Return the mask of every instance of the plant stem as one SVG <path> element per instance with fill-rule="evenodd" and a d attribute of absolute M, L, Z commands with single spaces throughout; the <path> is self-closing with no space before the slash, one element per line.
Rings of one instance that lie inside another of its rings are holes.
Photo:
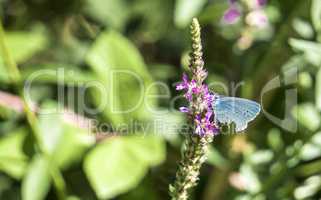
<path fill-rule="evenodd" d="M 0 50 L 1 50 L 4 61 L 4 63 L 7 68 L 11 80 L 14 84 L 18 84 L 19 83 L 21 78 L 19 70 L 11 55 L 12 54 L 10 54 L 5 42 L 5 36 L 1 20 L 0 21 Z"/>
<path fill-rule="evenodd" d="M 40 135 L 38 128 L 38 121 L 36 116 L 34 112 L 30 109 L 24 96 L 22 91 L 23 91 L 21 83 L 21 75 L 16 63 L 11 55 L 9 50 L 7 47 L 5 40 L 5 34 L 2 23 L 0 18 L 0 52 L 4 60 L 5 67 L 9 73 L 10 79 L 22 100 L 24 105 L 24 111 L 26 115 L 27 121 L 31 129 L 37 145 L 39 147 L 40 153 L 46 155 Z M 61 173 L 57 167 L 53 163 L 51 171 L 53 171 L 52 176 L 56 190 L 58 191 L 58 196 L 61 200 L 65 199 L 66 184 Z"/>
<path fill-rule="evenodd" d="M 203 163 L 205 162 L 209 144 L 212 140 L 212 137 L 201 137 L 197 135 L 188 135 L 186 139 L 185 150 L 177 172 L 176 175 L 176 180 L 170 190 L 170 195 L 171 193 L 172 200 L 187 200 L 189 195 L 189 189 L 197 185 L 198 178 L 200 169 Z"/>
<path fill-rule="evenodd" d="M 3 27 L 1 20 L 0 21 L 0 48 L 1 52 L 4 62 L 6 68 L 9 73 L 10 80 L 16 90 L 23 101 L 24 106 L 24 110 L 29 125 L 32 130 L 33 135 L 36 140 L 38 145 L 40 149 L 42 149 L 42 145 L 37 125 L 37 121 L 36 117 L 32 111 L 30 109 L 26 101 L 22 92 L 21 81 L 21 75 L 16 63 L 10 53 L 5 41 L 5 35 Z"/>
<path fill-rule="evenodd" d="M 196 130 L 201 127 L 196 122 L 198 117 L 204 119 L 204 113 L 208 112 L 208 107 L 204 108 L 204 99 L 201 98 L 205 94 L 195 95 L 192 100 L 191 98 L 190 105 L 191 113 L 188 114 L 189 122 L 192 126 L 191 130 L 186 134 L 185 148 L 182 156 L 182 160 L 180 161 L 176 175 L 176 179 L 173 185 L 170 185 L 170 195 L 173 200 L 187 200 L 189 196 L 189 189 L 197 185 L 197 182 L 199 178 L 200 169 L 202 165 L 205 161 L 209 146 L 209 145 L 213 140 L 213 135 L 208 132 L 201 136 Z M 194 18 L 192 22 L 191 29 L 192 47 L 192 51 L 190 55 L 190 65 L 189 65 L 192 76 L 192 80 L 194 80 L 199 88 L 204 87 L 203 82 L 207 75 L 207 72 L 203 68 L 204 63 L 202 57 L 201 33 L 200 26 L 196 18 Z"/>

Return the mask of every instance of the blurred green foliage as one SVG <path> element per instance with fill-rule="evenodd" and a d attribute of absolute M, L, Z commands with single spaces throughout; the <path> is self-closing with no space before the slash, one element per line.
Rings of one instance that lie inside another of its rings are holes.
<path fill-rule="evenodd" d="M 193 16 L 199 17 L 203 29 L 202 34 L 204 50 L 205 65 L 209 72 L 208 83 L 218 82 L 226 84 L 243 82 L 236 95 L 260 101 L 261 90 L 267 82 L 280 74 L 281 80 L 285 71 L 293 69 L 298 71 L 297 81 L 291 85 L 283 85 L 265 94 L 261 103 L 266 111 L 282 118 L 285 104 L 283 95 L 290 87 L 298 90 L 298 104 L 290 110 L 295 120 L 292 125 L 299 124 L 296 133 L 287 131 L 273 123 L 262 113 L 256 122 L 251 123 L 245 134 L 231 135 L 220 135 L 215 138 L 206 164 L 201 172 L 200 183 L 193 193 L 191 199 L 286 200 L 295 199 L 316 200 L 321 197 L 321 50 L 321 0 L 269 0 L 265 9 L 273 31 L 255 33 L 264 40 L 254 41 L 246 51 L 235 47 L 242 26 L 241 22 L 232 26 L 224 26 L 221 19 L 229 4 L 227 0 L 208 1 L 204 0 L 84 0 L 78 1 L 0 0 L 0 15 L 6 34 L 4 40 L 11 56 L 18 65 L 23 81 L 27 80 L 36 73 L 43 72 L 47 74 L 35 78 L 30 90 L 32 100 L 38 113 L 36 122 L 28 122 L 22 108 L 21 96 L 10 80 L 10 75 L 3 50 L 0 55 L 0 199 L 40 200 L 44 199 L 93 200 L 97 199 L 148 200 L 168 199 L 168 184 L 173 181 L 181 150 L 182 138 L 178 129 L 185 121 L 183 114 L 169 108 L 187 104 L 178 98 L 173 106 L 171 100 L 178 95 L 173 86 L 180 80 L 183 70 L 187 65 L 189 46 L 188 26 Z M 139 129 L 128 135 L 110 132 L 104 134 L 90 126 L 88 119 L 94 119 L 95 125 L 127 125 L 138 122 L 149 128 L 143 130 Z M 130 108 L 142 98 L 147 98 L 148 106 L 159 112 L 151 114 L 145 104 L 126 114 L 113 114 L 112 109 L 120 110 Z M 106 102 L 103 112 L 96 114 L 87 113 L 84 106 L 94 109 Z M 93 82 L 114 87 L 110 90 L 102 90 L 87 85 Z M 223 87 L 214 84 L 212 90 L 228 95 Z M 159 85 L 153 85 L 157 80 L 169 86 L 169 92 Z M 147 91 L 140 91 L 140 84 L 151 88 Z M 59 99 L 59 91 L 64 91 L 65 100 Z M 30 125 L 34 125 L 40 134 L 32 134 L 33 130 Z M 142 82 L 131 76 L 131 71 L 139 76 Z M 69 108 L 57 114 L 57 108 Z M 40 113 L 51 110 L 53 114 L 47 115 Z M 59 69 L 63 69 L 64 77 L 59 76 Z M 156 94 L 161 94 L 163 98 L 152 98 Z M 114 74 L 115 70 L 126 73 Z"/>

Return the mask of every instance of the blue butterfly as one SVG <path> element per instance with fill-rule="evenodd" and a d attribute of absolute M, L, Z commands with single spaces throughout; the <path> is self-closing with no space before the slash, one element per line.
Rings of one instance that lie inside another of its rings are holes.
<path fill-rule="evenodd" d="M 215 121 L 224 124 L 231 124 L 233 121 L 235 124 L 235 131 L 238 132 L 242 131 L 246 129 L 249 122 L 253 120 L 259 113 L 261 109 L 260 105 L 256 102 L 249 100 L 246 99 L 233 97 L 215 96 L 215 101 L 213 102 L 213 106 Z"/>

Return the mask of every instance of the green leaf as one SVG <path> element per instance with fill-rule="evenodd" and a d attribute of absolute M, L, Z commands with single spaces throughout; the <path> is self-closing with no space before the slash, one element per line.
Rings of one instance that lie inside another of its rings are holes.
<path fill-rule="evenodd" d="M 48 42 L 48 38 L 46 38 L 46 34 L 45 34 L 41 31 L 34 31 L 30 32 L 10 32 L 6 33 L 6 41 L 11 54 L 12 55 L 14 60 L 18 63 L 23 62 L 30 58 L 31 57 L 36 53 L 44 49 L 46 46 Z"/>
<path fill-rule="evenodd" d="M 293 110 L 293 116 L 297 119 L 299 123 L 306 127 L 307 129 L 311 131 L 315 131 L 319 128 L 321 120 L 320 117 L 320 115 L 312 103 L 306 103 L 296 106 Z"/>
<path fill-rule="evenodd" d="M 100 88 L 97 87 L 93 89 L 93 94 L 96 105 L 102 109 L 104 116 L 110 120 L 114 125 L 118 125 L 132 119 L 147 120 L 150 118 L 150 111 L 156 104 L 156 98 L 149 99 L 148 95 L 153 94 L 157 94 L 157 90 L 156 85 L 152 86 L 152 79 L 139 52 L 133 44 L 119 33 L 113 32 L 105 32 L 100 35 L 96 41 L 95 41 L 86 58 L 87 62 L 92 68 L 97 75 L 100 82 Z"/>
<path fill-rule="evenodd" d="M 27 66 L 21 69 L 22 78 L 25 80 L 33 78 L 32 81 L 37 84 L 45 84 L 50 83 L 62 85 L 67 85 L 79 87 L 84 85 L 89 82 L 94 81 L 96 77 L 93 73 L 82 70 L 80 70 L 78 66 L 69 65 L 64 63 L 48 63 L 46 64 Z"/>
<path fill-rule="evenodd" d="M 127 143 L 127 148 L 130 149 L 131 153 L 139 159 L 144 162 L 148 165 L 150 166 L 154 166 L 159 164 L 163 162 L 165 159 L 166 152 L 165 151 L 165 145 L 162 138 L 161 137 L 151 136 L 145 136 L 141 135 L 143 136 L 138 136 L 126 137 L 122 139 Z M 137 133 L 135 134 L 139 135 L 141 134 Z"/>
<path fill-rule="evenodd" d="M 310 197 L 311 197 L 319 192 L 321 187 L 321 176 L 316 175 L 308 178 L 304 181 L 304 184 L 298 187 L 294 190 L 294 195 L 297 200 L 306 199 L 307 199 Z"/>
<path fill-rule="evenodd" d="M 120 137 L 112 138 L 100 144 L 86 156 L 84 163 L 84 170 L 94 190 L 99 198 L 106 199 L 114 197 L 119 194 L 126 192 L 137 186 L 147 172 L 148 166 L 153 166 L 158 164 L 164 160 L 165 151 L 164 148 L 164 144 L 161 138 L 157 138 L 152 136 L 143 137 L 135 136 L 130 137 Z"/>
<path fill-rule="evenodd" d="M 89 134 L 88 130 L 81 128 L 76 127 L 73 125 L 64 122 L 64 115 L 68 117 L 67 115 L 76 115 L 73 113 L 66 113 L 64 114 L 60 113 L 56 104 L 52 102 L 47 102 L 42 105 L 42 110 L 47 113 L 39 115 L 39 119 L 41 138 L 42 142 L 47 154 L 51 156 L 51 158 L 56 165 L 64 169 L 76 162 L 79 162 L 86 151 L 89 147 L 95 143 L 94 136 Z"/>
<path fill-rule="evenodd" d="M 256 165 L 262 164 L 270 162 L 273 158 L 273 152 L 270 150 L 260 150 L 256 151 L 248 155 L 248 159 L 251 164 L 255 166 Z"/>
<path fill-rule="evenodd" d="M 85 7 L 85 11 L 91 16 L 103 24 L 117 29 L 121 29 L 124 27 L 127 20 L 129 16 L 129 8 L 130 8 L 127 2 L 128 1 L 120 0 L 88 0 L 86 1 L 87 5 Z"/>
<path fill-rule="evenodd" d="M 176 26 L 183 28 L 189 25 L 193 17 L 196 17 L 201 11 L 205 4 L 206 4 L 207 0 L 176 0 L 175 10 L 174 15 L 174 19 Z"/>
<path fill-rule="evenodd" d="M 312 23 L 315 29 L 319 32 L 321 31 L 321 2 L 318 0 L 312 0 L 311 11 L 311 15 Z"/>
<path fill-rule="evenodd" d="M 313 83 L 313 81 L 311 75 L 307 72 L 302 72 L 300 73 L 299 74 L 298 79 L 298 83 L 302 88 L 307 89 L 311 88 Z"/>
<path fill-rule="evenodd" d="M 153 113 L 151 120 L 147 123 L 148 130 L 147 132 L 164 137 L 165 139 L 175 146 L 180 146 L 180 142 L 179 131 L 185 120 L 183 114 L 179 112 L 168 111 L 167 109 L 160 109 L 156 111 L 158 112 Z"/>
<path fill-rule="evenodd" d="M 283 139 L 282 141 L 281 133 L 279 129 L 274 128 L 270 130 L 269 131 L 267 137 L 268 143 L 271 148 L 276 151 L 277 151 L 281 150 L 284 146 Z"/>
<path fill-rule="evenodd" d="M 307 39 L 312 39 L 314 35 L 314 31 L 310 24 L 306 21 L 303 20 L 299 18 L 297 18 L 293 20 L 293 27 L 295 30 L 302 38 Z"/>
<path fill-rule="evenodd" d="M 57 147 L 53 155 L 53 159 L 60 168 L 65 169 L 75 163 L 79 163 L 82 159 L 86 152 L 95 142 L 95 138 L 91 134 L 90 136 L 89 130 L 85 130 L 71 125 L 65 124 L 64 125 L 64 135 Z"/>
<path fill-rule="evenodd" d="M 35 156 L 31 164 L 30 165 L 27 173 L 23 180 L 22 185 L 22 199 L 25 200 L 44 200 L 50 188 L 51 183 L 50 168 L 50 163 L 48 159 L 42 156 L 38 155 L 36 156 Z"/>
<path fill-rule="evenodd" d="M 33 31 L 27 32 L 7 32 L 6 35 L 6 43 L 9 50 L 13 58 L 17 63 L 21 63 L 27 60 L 33 56 L 36 53 L 44 49 L 48 43 L 48 39 L 43 31 L 39 29 L 34 29 Z M 0 81 L 3 82 L 8 82 L 9 80 L 8 73 L 5 68 L 3 59 L 0 56 Z"/>
<path fill-rule="evenodd" d="M 282 67 L 282 71 L 285 72 L 292 69 L 292 68 L 296 68 L 299 71 L 301 71 L 301 69 L 304 69 L 307 65 L 308 64 L 303 55 L 302 55 L 296 54 L 298 55 L 295 55 L 290 58 L 289 59 Z"/>
<path fill-rule="evenodd" d="M 28 157 L 24 154 L 23 149 L 23 143 L 26 136 L 26 129 L 20 129 L 15 131 L 8 133 L 8 136 L 5 137 L 0 139 L 0 170 L 4 172 L 17 179 L 19 179 L 24 175 L 27 165 Z"/>
<path fill-rule="evenodd" d="M 10 82 L 10 78 L 8 74 L 7 69 L 5 67 L 3 62 L 1 58 L 0 59 L 0 82 L 4 83 L 8 83 Z"/>
<path fill-rule="evenodd" d="M 53 113 L 43 114 L 39 115 L 39 119 L 40 133 L 41 139 L 46 152 L 46 153 L 51 154 L 57 149 L 57 146 L 63 136 L 63 127 L 62 120 L 60 115 L 56 113 L 57 111 L 53 109 L 52 108 Z M 46 109 L 47 111 L 48 109 L 48 103 L 46 106 L 42 106 L 42 110 Z M 51 104 L 50 107 L 52 106 Z"/>
<path fill-rule="evenodd" d="M 259 181 L 258 174 L 254 171 L 253 167 L 247 164 L 242 164 L 240 168 L 240 174 L 245 178 L 243 179 L 247 181 L 247 187 L 244 189 L 250 193 L 255 193 L 259 191 L 262 186 L 261 187 L 261 182 Z"/>
<path fill-rule="evenodd" d="M 294 39 L 293 38 L 289 40 L 289 44 L 295 49 L 300 51 L 304 53 L 304 56 L 308 62 L 309 61 L 312 64 L 318 67 L 321 65 L 321 59 L 319 55 L 321 54 L 321 44 L 314 42 L 304 40 Z"/>
<path fill-rule="evenodd" d="M 321 111 L 321 69 L 319 69 L 318 73 L 317 71 L 316 79 L 315 94 L 316 107 L 320 110 L 318 111 Z"/>
<path fill-rule="evenodd" d="M 307 160 L 312 160 L 321 156 L 321 132 L 317 132 L 319 133 L 315 133 L 308 143 L 304 144 L 302 148 L 300 150 L 299 156 L 302 160 L 309 161 Z"/>

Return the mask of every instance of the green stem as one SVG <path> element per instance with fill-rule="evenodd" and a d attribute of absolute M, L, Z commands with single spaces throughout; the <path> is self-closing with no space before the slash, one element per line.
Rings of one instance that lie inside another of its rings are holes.
<path fill-rule="evenodd" d="M 63 200 L 66 199 L 66 184 L 64 179 L 59 169 L 55 164 L 56 163 L 52 163 L 51 168 L 51 174 L 55 188 L 57 195 L 57 196 L 59 200 Z"/>
<path fill-rule="evenodd" d="M 2 24 L 1 19 L 0 22 L 0 47 L 3 57 L 5 66 L 6 66 L 11 80 L 14 84 L 18 84 L 20 82 L 21 78 L 19 70 L 16 64 L 10 54 L 5 42 L 5 35 Z"/>
<path fill-rule="evenodd" d="M 187 200 L 189 195 L 189 189 L 197 185 L 198 178 L 202 164 L 205 162 L 208 149 L 209 145 L 212 141 L 212 136 L 204 137 L 199 136 L 195 134 L 196 135 L 189 135 L 186 139 L 185 150 L 181 161 L 179 164 L 178 170 L 176 174 L 176 180 L 174 184 L 170 188 L 170 194 L 173 200 Z"/>
<path fill-rule="evenodd" d="M 4 60 L 4 63 L 7 70 L 9 72 L 10 80 L 13 84 L 19 95 L 23 101 L 24 105 L 24 111 L 26 115 L 27 121 L 31 129 L 37 145 L 39 148 L 41 153 L 46 155 L 42 141 L 40 135 L 38 128 L 38 122 L 35 114 L 29 107 L 23 94 L 23 88 L 21 84 L 22 78 L 21 80 L 21 75 L 16 63 L 10 53 L 5 41 L 5 34 L 2 23 L 0 18 L 0 52 Z M 58 193 L 59 199 L 63 200 L 65 196 L 66 185 L 62 175 L 58 168 L 53 167 L 52 177 L 54 181 L 54 185 Z"/>
<path fill-rule="evenodd" d="M 170 185 L 170 195 L 172 198 L 172 200 L 187 200 L 189 196 L 189 189 L 197 185 L 197 182 L 199 178 L 200 169 L 202 165 L 206 160 L 208 149 L 210 144 L 213 140 L 213 135 L 209 134 L 205 134 L 205 136 L 198 135 L 195 131 L 197 124 L 195 124 L 195 120 L 197 116 L 204 116 L 208 108 L 204 109 L 203 102 L 202 98 L 194 98 L 190 101 L 190 105 L 189 122 L 193 128 L 187 133 L 186 144 L 185 149 L 183 153 L 181 162 L 179 163 L 178 170 L 176 174 L 176 179 L 173 185 Z M 191 33 L 192 50 L 190 56 L 190 63 L 189 67 L 192 74 L 192 79 L 196 81 L 196 85 L 199 87 L 203 87 L 203 82 L 206 77 L 206 73 L 203 68 L 204 64 L 202 56 L 203 54 L 202 50 L 201 37 L 201 29 L 198 21 L 195 17 L 192 21 L 190 33 Z"/>
<path fill-rule="evenodd" d="M 24 110 L 29 125 L 32 130 L 33 135 L 36 140 L 38 145 L 41 150 L 43 150 L 43 146 L 41 142 L 37 124 L 37 120 L 36 117 L 27 104 L 22 91 L 21 80 L 21 75 L 16 63 L 10 53 L 5 41 L 5 33 L 0 19 L 0 48 L 2 56 L 4 60 L 4 63 L 6 68 L 9 73 L 9 75 L 11 83 L 13 83 L 14 87 L 23 101 L 24 105 Z"/>

